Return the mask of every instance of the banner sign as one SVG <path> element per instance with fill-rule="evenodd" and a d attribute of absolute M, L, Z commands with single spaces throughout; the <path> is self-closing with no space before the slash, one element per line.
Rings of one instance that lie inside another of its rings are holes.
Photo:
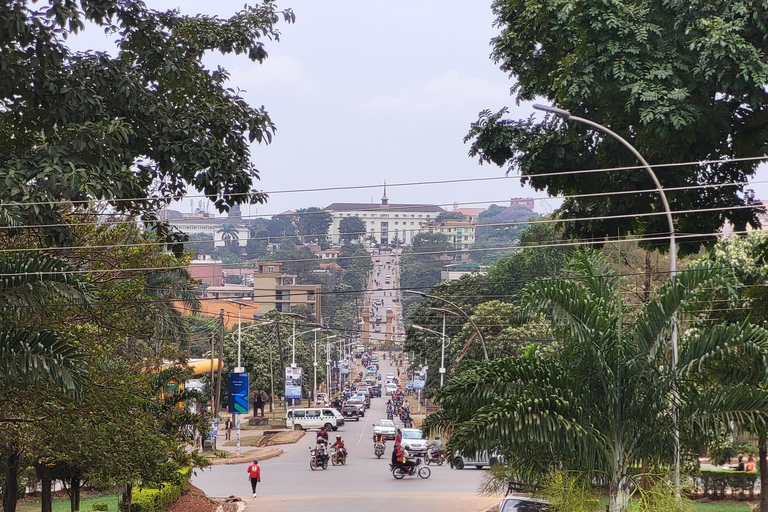
<path fill-rule="evenodd" d="M 416 380 L 410 381 L 410 380 L 406 382 L 406 388 L 410 388 L 420 390 L 420 389 L 424 389 L 425 385 L 425 381 L 423 380 Z"/>
<path fill-rule="evenodd" d="M 249 411 L 249 373 L 242 373 L 228 372 L 228 412 L 238 414 L 247 414 Z"/>
<path fill-rule="evenodd" d="M 301 380 L 302 368 L 298 367 L 285 367 L 285 399 L 301 399 Z"/>
<path fill-rule="evenodd" d="M 208 436 L 208 441 L 212 443 L 217 434 L 218 430 L 218 418 L 214 418 L 212 421 L 211 426 L 211 430 Z"/>

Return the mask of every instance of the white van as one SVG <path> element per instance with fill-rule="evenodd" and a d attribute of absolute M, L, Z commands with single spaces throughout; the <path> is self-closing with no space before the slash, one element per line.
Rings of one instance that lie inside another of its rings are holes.
<path fill-rule="evenodd" d="M 288 409 L 286 416 L 286 427 L 294 430 L 319 429 L 322 427 L 329 432 L 331 430 L 336 431 L 340 427 L 344 425 L 344 418 L 338 410 L 331 408 L 297 408 L 295 409 Z"/>

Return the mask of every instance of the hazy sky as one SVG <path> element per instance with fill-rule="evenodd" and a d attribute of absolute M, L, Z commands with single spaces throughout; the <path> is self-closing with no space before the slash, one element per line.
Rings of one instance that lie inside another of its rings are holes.
<path fill-rule="evenodd" d="M 255 187 L 266 192 L 350 186 L 407 183 L 427 181 L 504 176 L 505 170 L 467 157 L 469 146 L 461 141 L 481 110 L 510 107 L 510 117 L 523 118 L 533 112 L 529 105 L 517 106 L 509 92 L 513 83 L 490 58 L 490 39 L 496 35 L 489 1 L 443 0 L 279 0 L 278 7 L 294 9 L 296 24 L 280 24 L 281 42 L 265 41 L 269 57 L 262 66 L 243 57 L 212 55 L 205 62 L 210 68 L 220 64 L 232 74 L 229 86 L 246 90 L 243 95 L 252 106 L 264 105 L 278 128 L 272 144 L 252 146 L 252 158 L 262 177 Z M 527 188 L 522 188 L 517 179 L 387 188 L 390 203 L 430 203 L 444 205 L 473 202 L 470 207 L 506 202 L 512 197 L 545 197 Z M 258 206 L 258 214 L 272 214 L 301 207 L 326 206 L 332 202 L 378 202 L 382 194 L 381 186 L 374 189 L 270 194 L 269 203 Z M 185 14 L 205 13 L 228 17 L 242 7 L 243 1 L 145 0 L 149 7 L 160 10 L 178 8 Z M 77 47 L 110 50 L 114 48 L 99 29 L 90 29 L 76 40 Z M 558 205 L 559 200 L 537 201 L 536 210 L 546 214 Z M 189 200 L 176 208 L 189 211 Z"/>

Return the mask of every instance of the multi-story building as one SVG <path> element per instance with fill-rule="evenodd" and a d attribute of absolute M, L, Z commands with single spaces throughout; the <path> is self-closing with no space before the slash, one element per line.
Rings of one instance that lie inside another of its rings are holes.
<path fill-rule="evenodd" d="M 475 241 L 475 234 L 476 224 L 472 221 L 468 219 L 447 219 L 439 222 L 435 221 L 423 224 L 423 231 L 430 233 L 440 233 L 446 235 L 451 243 L 455 246 L 456 250 L 462 252 L 462 257 L 468 257 L 468 252 Z"/>
<path fill-rule="evenodd" d="M 404 245 L 410 245 L 414 236 L 420 232 L 423 223 L 432 221 L 445 210 L 437 205 L 421 204 L 389 204 L 385 184 L 384 194 L 381 200 L 381 204 L 371 203 L 333 203 L 324 209 L 332 215 L 332 223 L 329 229 L 328 235 L 332 243 L 340 243 L 339 224 L 344 217 L 359 217 L 365 225 L 366 237 L 374 239 L 376 243 L 387 244 L 392 244 L 396 241 Z"/>
<path fill-rule="evenodd" d="M 193 213 L 189 214 L 171 210 L 166 211 L 166 219 L 168 223 L 194 239 L 196 235 L 204 234 L 212 237 L 215 247 L 224 247 L 227 237 L 236 236 L 240 247 L 245 247 L 249 236 L 248 228 L 242 219 L 241 212 L 239 205 L 231 207 L 226 217 L 217 217 L 199 208 Z M 225 224 L 232 225 L 234 233 L 227 234 Z"/>
<path fill-rule="evenodd" d="M 259 261 L 258 266 L 258 272 L 254 272 L 253 279 L 254 283 L 253 288 L 254 301 L 260 305 L 260 312 L 265 313 L 271 310 L 276 310 L 280 312 L 291 312 L 296 306 L 305 305 L 313 308 L 315 317 L 318 321 L 321 317 L 320 285 L 302 285 L 296 283 L 296 276 L 283 271 L 282 262 L 274 261 Z"/>

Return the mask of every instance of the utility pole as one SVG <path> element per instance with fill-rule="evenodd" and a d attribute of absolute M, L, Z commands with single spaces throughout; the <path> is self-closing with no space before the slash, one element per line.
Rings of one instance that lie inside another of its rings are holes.
<path fill-rule="evenodd" d="M 219 356 L 219 362 L 217 372 L 216 392 L 215 401 L 215 405 L 212 418 L 217 419 L 220 407 L 221 395 L 220 393 L 221 387 L 223 360 L 224 326 L 224 311 L 223 307 L 220 311 L 220 325 L 219 348 L 218 352 Z M 215 431 L 212 445 L 215 452 L 216 449 L 217 433 Z"/>

